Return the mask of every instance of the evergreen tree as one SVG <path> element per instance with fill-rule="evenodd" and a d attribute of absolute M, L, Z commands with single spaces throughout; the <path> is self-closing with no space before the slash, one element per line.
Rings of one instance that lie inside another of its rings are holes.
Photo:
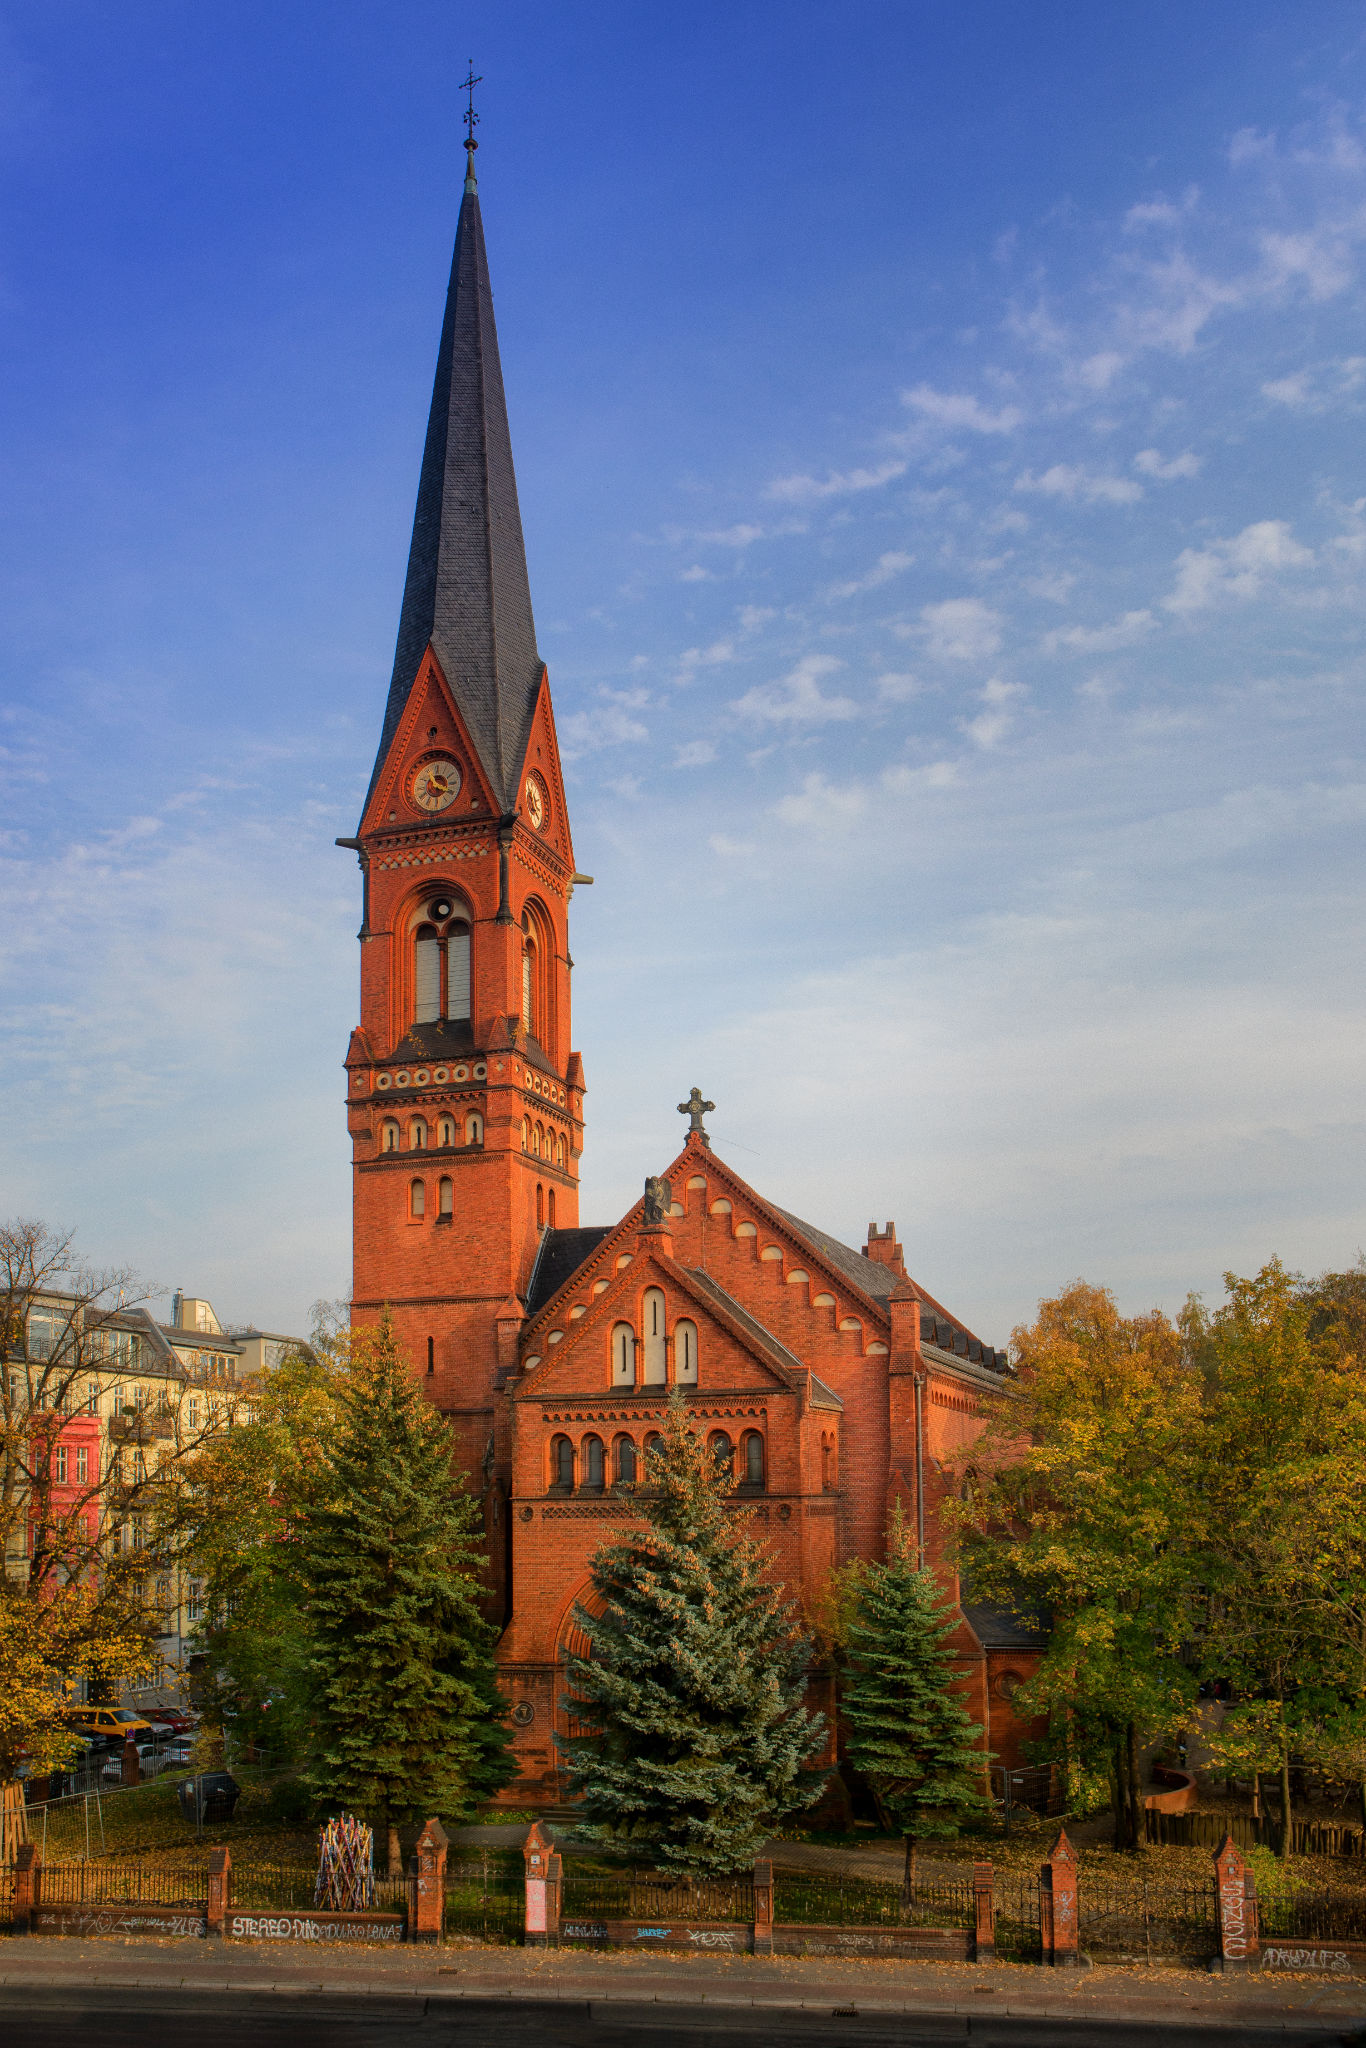
<path fill-rule="evenodd" d="M 954 1695 L 948 1639 L 956 1622 L 932 1572 L 914 1565 L 899 1509 L 890 1530 L 887 1562 L 867 1567 L 862 1576 L 858 1614 L 847 1632 L 851 1666 L 842 1701 L 849 1761 L 868 1779 L 883 1818 L 901 1831 L 906 1843 L 905 1887 L 908 1897 L 913 1884 L 917 1841 L 955 1837 L 963 1821 L 991 1810 L 981 1784 L 987 1761 L 979 1728 Z"/>
<path fill-rule="evenodd" d="M 493 1664 L 494 1629 L 479 1614 L 477 1572 L 481 1557 L 477 1504 L 452 1474 L 450 1426 L 422 1397 L 397 1349 L 387 1316 L 374 1336 L 353 1339 L 352 1367 L 337 1389 L 338 1425 L 297 1528 L 315 1684 L 309 1777 L 322 1805 L 361 1812 L 388 1834 L 390 1872 L 399 1874 L 398 1826 L 433 1814 L 462 1819 L 512 1776 Z"/>
<path fill-rule="evenodd" d="M 587 1831 L 599 1839 L 627 1839 L 648 1849 L 663 1866 L 684 1872 L 731 1871 L 750 1864 L 777 1820 L 816 1798 L 826 1775 L 807 1761 L 823 1742 L 825 1721 L 802 1710 L 809 1645 L 795 1630 L 792 1609 L 770 1577 L 771 1560 L 747 1532 L 746 1519 L 725 1507 L 734 1482 L 688 1425 L 682 1400 L 673 1397 L 658 1451 L 648 1454 L 638 1505 L 649 1527 L 598 1549 L 591 1576 L 600 1614 L 576 1606 L 575 1619 L 592 1641 L 591 1657 L 567 1660 L 571 1694 L 564 1704 L 584 1734 L 561 1740 L 573 1789 L 583 1800 Z"/>

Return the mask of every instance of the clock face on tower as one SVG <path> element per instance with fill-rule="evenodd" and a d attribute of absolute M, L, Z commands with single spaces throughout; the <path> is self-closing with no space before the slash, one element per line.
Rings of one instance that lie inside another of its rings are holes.
<path fill-rule="evenodd" d="M 429 813 L 436 813 L 444 810 L 454 801 L 461 788 L 462 776 L 459 765 L 446 757 L 425 762 L 414 776 L 411 793 L 412 802 L 419 809 Z"/>
<path fill-rule="evenodd" d="M 527 817 L 534 830 L 543 831 L 546 822 L 547 806 L 545 795 L 538 779 L 532 775 L 527 778 L 524 796 Z"/>

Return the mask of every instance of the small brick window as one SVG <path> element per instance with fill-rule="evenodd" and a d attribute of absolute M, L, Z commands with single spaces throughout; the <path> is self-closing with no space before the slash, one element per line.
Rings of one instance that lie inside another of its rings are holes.
<path fill-rule="evenodd" d="M 759 1431 L 748 1431 L 742 1439 L 741 1483 L 746 1487 L 761 1491 L 765 1485 L 765 1470 L 764 1439 Z"/>
<path fill-rule="evenodd" d="M 602 1491 L 605 1484 L 605 1459 L 603 1442 L 597 1435 L 589 1435 L 583 1439 L 581 1446 L 583 1485 L 586 1490 Z"/>
<path fill-rule="evenodd" d="M 438 1213 L 440 1217 L 450 1219 L 453 1215 L 453 1183 L 450 1177 L 444 1175 L 439 1181 L 439 1192 Z"/>
<path fill-rule="evenodd" d="M 615 1476 L 618 1484 L 631 1485 L 635 1483 L 637 1472 L 637 1459 L 635 1442 L 630 1436 L 622 1435 L 615 1440 L 614 1451 Z"/>
<path fill-rule="evenodd" d="M 473 1112 L 467 1115 L 465 1123 L 465 1138 L 467 1146 L 482 1146 L 484 1131 L 483 1118 L 479 1113 Z"/>
<path fill-rule="evenodd" d="M 386 1153 L 395 1152 L 399 1149 L 400 1133 L 400 1128 L 397 1122 L 393 1120 L 386 1120 L 382 1126 L 381 1135 L 381 1150 Z"/>
<path fill-rule="evenodd" d="M 681 1319 L 675 1324 L 674 1341 L 674 1376 L 676 1383 L 683 1385 L 696 1385 L 698 1380 L 698 1335 L 695 1323 L 690 1319 Z"/>
<path fill-rule="evenodd" d="M 708 1447 L 714 1464 L 718 1471 L 729 1477 L 734 1478 L 734 1448 L 732 1440 L 726 1431 L 714 1431 L 710 1437 Z"/>
<path fill-rule="evenodd" d="M 571 1440 L 565 1435 L 556 1435 L 551 1442 L 551 1490 L 565 1493 L 572 1492 L 574 1487 L 574 1447 Z"/>
<path fill-rule="evenodd" d="M 446 1147 L 453 1146 L 456 1141 L 456 1127 L 454 1118 L 448 1115 L 443 1115 L 437 1121 L 437 1146 Z"/>
<path fill-rule="evenodd" d="M 417 1117 L 411 1120 L 409 1128 L 409 1148 L 414 1150 L 426 1148 L 428 1128 L 424 1118 Z"/>
<path fill-rule="evenodd" d="M 415 1220 L 421 1220 L 425 1215 L 425 1183 L 419 1179 L 414 1179 L 410 1185 L 410 1217 Z"/>

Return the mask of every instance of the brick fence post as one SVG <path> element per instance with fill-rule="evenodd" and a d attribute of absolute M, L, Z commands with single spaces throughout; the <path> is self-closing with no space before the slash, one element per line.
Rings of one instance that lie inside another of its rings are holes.
<path fill-rule="evenodd" d="M 1044 1962 L 1054 1967 L 1075 1967 L 1078 1962 L 1078 1873 L 1076 1856 L 1063 1828 L 1040 1872 L 1040 1917 Z"/>
<path fill-rule="evenodd" d="M 753 1870 L 753 1891 L 754 1909 L 753 1932 L 753 1954 L 770 1956 L 773 1952 L 774 1900 L 773 1868 L 771 1860 L 757 1860 Z"/>
<path fill-rule="evenodd" d="M 995 1958 L 994 1921 L 994 1875 L 992 1862 L 974 1862 L 973 1869 L 973 1884 L 975 1919 L 974 1960 L 980 1963 L 991 1963 Z"/>
<path fill-rule="evenodd" d="M 1232 1972 L 1244 1970 L 1256 1960 L 1259 1950 L 1258 1919 L 1254 1876 L 1233 1841 L 1231 1833 L 1226 1832 L 1223 1842 L 1214 1856 L 1217 1924 L 1219 1951 L 1211 1966 L 1217 1971 Z"/>
<path fill-rule="evenodd" d="M 207 1888 L 206 1933 L 209 1938 L 224 1938 L 226 1931 L 226 1922 L 231 1903 L 231 1853 L 225 1846 L 210 1851 Z"/>
<path fill-rule="evenodd" d="M 410 1942 L 440 1942 L 444 1932 L 445 1877 L 448 1839 L 438 1818 L 429 1818 L 416 1844 L 416 1871 L 412 1886 L 412 1906 L 407 1933 Z"/>
<path fill-rule="evenodd" d="M 547 1887 L 549 1872 L 550 1843 L 538 1822 L 533 1822 L 524 1845 L 525 1889 L 524 1941 L 527 1946 L 546 1946 L 548 1931 L 548 1912 Z"/>
<path fill-rule="evenodd" d="M 135 1741 L 130 1736 L 123 1746 L 120 1768 L 122 1787 L 137 1787 L 141 1782 L 141 1767 L 139 1755 Z"/>
<path fill-rule="evenodd" d="M 17 1935 L 28 1935 L 32 1930 L 32 1913 L 41 1902 L 42 1865 L 38 1846 L 30 1841 L 19 1845 L 15 1861 L 12 1919 L 13 1932 Z"/>
<path fill-rule="evenodd" d="M 546 1896 L 546 1944 L 553 1948 L 558 1948 L 560 1929 L 562 1892 L 562 1860 L 558 1851 L 551 1851 L 547 1859 Z"/>

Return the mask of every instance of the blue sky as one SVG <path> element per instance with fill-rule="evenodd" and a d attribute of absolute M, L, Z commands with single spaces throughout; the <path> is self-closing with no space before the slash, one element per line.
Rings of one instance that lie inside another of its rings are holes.
<path fill-rule="evenodd" d="M 991 1342 L 1078 1272 L 1143 1308 L 1279 1254 L 1309 1270 L 1349 1263 L 1363 1246 L 1361 613 L 1366 592 L 1366 46 L 1356 5 L 818 4 L 437 6 L 0 0 L 0 1014 L 3 1206 L 75 1227 L 89 1254 L 210 1296 L 224 1316 L 288 1327 L 349 1284 L 349 1190 L 340 1065 L 355 1010 L 357 874 L 332 839 L 354 828 L 380 725 L 462 163 L 457 82 L 471 49 L 483 74 L 480 175 L 538 623 L 566 748 L 579 864 L 598 879 L 575 897 L 576 1029 L 589 1080 L 584 1220 L 616 1216 L 679 1143 L 675 1105 L 695 1080 L 716 1100 L 715 1143 L 762 1191 L 859 1243 L 869 1218 L 895 1218 L 914 1272 Z"/>

